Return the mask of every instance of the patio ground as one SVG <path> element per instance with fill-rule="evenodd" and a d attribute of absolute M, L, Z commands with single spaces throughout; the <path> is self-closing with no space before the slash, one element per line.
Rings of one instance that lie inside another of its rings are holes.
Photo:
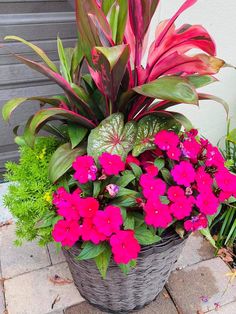
<path fill-rule="evenodd" d="M 94 308 L 83 300 L 73 283 L 69 269 L 62 254 L 57 254 L 53 245 L 49 245 L 45 248 L 40 248 L 34 243 L 26 243 L 20 248 L 13 245 L 14 237 L 14 223 L 10 221 L 11 217 L 1 202 L 1 197 L 7 189 L 7 185 L 1 183 L 0 191 L 0 313 L 8 314 L 102 314 L 102 312 Z M 190 237 L 164 289 L 153 303 L 141 310 L 134 313 L 143 314 L 201 314 L 205 313 L 214 314 L 236 314 L 236 279 L 230 282 L 230 269 L 221 258 L 214 256 L 214 250 L 200 234 L 196 233 Z"/>

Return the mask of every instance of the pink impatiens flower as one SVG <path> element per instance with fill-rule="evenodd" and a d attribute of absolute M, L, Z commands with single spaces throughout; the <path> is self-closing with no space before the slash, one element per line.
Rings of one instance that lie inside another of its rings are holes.
<path fill-rule="evenodd" d="M 104 234 L 99 232 L 97 228 L 93 222 L 93 220 L 89 218 L 85 218 L 81 227 L 81 233 L 83 241 L 90 241 L 95 244 L 99 244 L 101 241 L 105 241 L 107 238 Z"/>
<path fill-rule="evenodd" d="M 218 186 L 222 191 L 227 192 L 235 193 L 236 189 L 236 177 L 234 174 L 230 173 L 228 169 L 224 167 L 222 167 L 215 175 L 215 179 Z"/>
<path fill-rule="evenodd" d="M 178 199 L 173 203 L 170 206 L 170 211 L 176 219 L 180 220 L 190 215 L 191 214 L 194 200 L 194 198 L 192 197 L 186 198 L 188 197 L 183 197 Z"/>
<path fill-rule="evenodd" d="M 180 185 L 184 185 L 186 187 L 190 186 L 191 183 L 194 182 L 195 178 L 195 170 L 191 163 L 188 161 L 182 161 L 171 170 L 171 173 L 176 183 Z"/>
<path fill-rule="evenodd" d="M 146 204 L 144 205 L 145 217 L 145 222 L 149 225 L 151 225 L 157 228 L 165 228 L 172 222 L 172 218 L 169 209 L 168 205 L 162 204 L 158 199 L 156 200 L 148 200 Z"/>
<path fill-rule="evenodd" d="M 179 161 L 180 159 L 181 153 L 180 149 L 175 147 L 171 147 L 167 152 L 167 156 L 172 160 Z"/>
<path fill-rule="evenodd" d="M 206 166 L 208 166 L 223 167 L 225 161 L 222 155 L 217 147 L 215 147 L 209 143 L 207 145 L 206 159 L 207 158 L 206 162 Z"/>
<path fill-rule="evenodd" d="M 57 213 L 61 216 L 62 216 L 68 220 L 78 220 L 80 217 L 78 202 L 80 198 L 80 196 L 81 190 L 79 189 L 75 190 L 72 194 L 68 193 L 63 187 L 60 187 L 53 196 L 53 203 L 56 207 L 57 209 Z"/>
<path fill-rule="evenodd" d="M 122 225 L 123 221 L 120 208 L 115 206 L 110 205 L 106 207 L 104 211 L 100 210 L 97 212 L 93 220 L 93 221 L 99 232 L 107 236 L 111 236 L 112 233 L 115 233 L 120 230 L 120 226 Z"/>
<path fill-rule="evenodd" d="M 130 230 L 126 230 L 124 231 L 119 231 L 115 234 L 111 236 L 110 241 L 111 246 L 112 248 L 112 252 L 114 256 L 114 261 L 118 264 L 127 264 L 132 260 L 137 258 L 141 248 L 137 240 L 134 235 L 134 231 Z"/>
<path fill-rule="evenodd" d="M 84 155 L 86 156 L 81 156 L 77 157 L 75 161 L 73 162 L 72 166 L 75 171 L 74 177 L 79 183 L 84 184 L 85 184 L 90 181 L 95 181 L 96 179 L 97 167 L 95 166 L 94 159 L 90 156 Z"/>
<path fill-rule="evenodd" d="M 191 220 L 188 220 L 184 222 L 184 227 L 187 232 L 192 231 L 192 232 L 206 228 L 208 225 L 208 221 L 205 215 L 204 215 L 200 213 L 200 214 L 191 218 Z"/>
<path fill-rule="evenodd" d="M 181 145 L 183 153 L 184 156 L 189 158 L 195 161 L 197 161 L 197 158 L 202 149 L 201 145 L 197 141 L 195 138 L 192 137 L 187 139 Z"/>
<path fill-rule="evenodd" d="M 81 236 L 81 230 L 79 225 L 77 221 L 59 220 L 55 225 L 53 230 L 52 233 L 53 239 L 57 242 L 61 242 L 62 245 L 71 247 L 72 246 L 78 241 L 80 236 Z"/>
<path fill-rule="evenodd" d="M 147 198 L 155 197 L 156 196 L 160 195 L 164 195 L 166 189 L 166 185 L 164 181 L 158 178 L 157 179 L 153 178 L 153 176 L 149 174 L 142 174 L 140 178 L 140 184 L 143 189 L 143 195 Z"/>
<path fill-rule="evenodd" d="M 159 170 L 158 169 L 155 165 L 151 164 L 145 166 L 145 171 L 150 175 L 154 177 L 157 176 Z"/>
<path fill-rule="evenodd" d="M 196 172 L 196 176 L 195 178 L 197 185 L 198 190 L 203 192 L 204 191 L 212 191 L 213 180 L 209 174 L 205 172 L 205 171 L 204 167 L 200 167 Z"/>
<path fill-rule="evenodd" d="M 206 215 L 214 215 L 217 211 L 219 205 L 219 201 L 217 197 L 211 192 L 206 192 L 208 193 L 200 193 L 197 197 L 196 202 L 196 206 L 199 208 L 200 212 Z"/>
<path fill-rule="evenodd" d="M 78 200 L 78 204 L 80 215 L 85 218 L 90 218 L 94 217 L 99 208 L 99 203 L 96 198 L 90 197 L 86 197 L 88 198 L 81 198 Z"/>
<path fill-rule="evenodd" d="M 156 134 L 155 139 L 154 141 L 157 146 L 162 150 L 167 150 L 167 152 L 170 148 L 175 147 L 179 144 L 179 139 L 178 135 L 171 131 L 162 130 Z"/>
<path fill-rule="evenodd" d="M 181 187 L 177 186 L 172 186 L 168 189 L 167 194 L 167 195 L 169 199 L 170 200 L 174 202 L 178 200 L 178 199 L 182 199 L 183 198 L 185 194 L 183 189 Z"/>
<path fill-rule="evenodd" d="M 105 174 L 110 176 L 111 175 L 118 175 L 120 172 L 125 170 L 125 163 L 122 161 L 120 156 L 115 154 L 113 155 L 109 153 L 105 152 L 99 157 L 99 161 L 103 169 Z"/>

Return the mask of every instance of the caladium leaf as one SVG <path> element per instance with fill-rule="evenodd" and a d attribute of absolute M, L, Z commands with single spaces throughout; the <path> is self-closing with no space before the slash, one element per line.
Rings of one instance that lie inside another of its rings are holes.
<path fill-rule="evenodd" d="M 62 145 L 54 152 L 54 153 L 51 158 L 49 165 L 49 176 L 50 180 L 54 183 L 64 175 L 71 167 L 73 162 L 76 158 L 78 156 L 84 155 L 86 152 L 86 148 L 84 147 L 80 147 L 73 149 L 72 148 L 70 143 L 66 143 Z"/>
<path fill-rule="evenodd" d="M 140 94 L 148 97 L 172 101 L 177 103 L 181 103 L 198 104 L 198 97 L 196 92 L 193 86 L 184 78 L 176 76 L 165 76 L 167 77 L 162 77 L 156 80 L 138 87 L 133 88 L 134 91 Z"/>
<path fill-rule="evenodd" d="M 177 125 L 177 123 L 174 119 L 167 117 L 161 116 L 149 115 L 144 117 L 138 122 L 138 123 L 136 139 L 134 145 L 132 153 L 133 156 L 138 156 L 142 153 L 147 150 L 151 150 L 156 148 L 156 145 L 154 143 L 154 137 L 160 130 L 164 129 L 169 130 L 167 129 L 171 129 Z"/>
<path fill-rule="evenodd" d="M 95 71 L 90 69 L 91 74 L 96 84 L 101 92 L 106 96 L 113 102 L 115 102 L 120 86 L 123 77 L 125 72 L 127 63 L 129 58 L 129 45 L 119 45 L 112 47 L 108 48 L 102 47 L 95 47 L 92 52 L 93 56 L 93 60 Z"/>
<path fill-rule="evenodd" d="M 8 40 L 19 41 L 31 48 L 49 67 L 52 71 L 59 73 L 59 72 L 56 66 L 49 58 L 43 50 L 37 46 L 25 40 L 24 39 L 17 36 L 7 36 L 3 39 L 6 40 Z"/>
<path fill-rule="evenodd" d="M 106 151 L 112 154 L 116 154 L 120 155 L 124 160 L 130 150 L 131 151 L 135 140 L 137 128 L 135 122 L 133 121 L 124 124 L 124 117 L 122 113 L 117 113 L 110 116 L 101 122 L 99 126 L 92 130 L 88 138 L 88 154 L 96 158 Z"/>

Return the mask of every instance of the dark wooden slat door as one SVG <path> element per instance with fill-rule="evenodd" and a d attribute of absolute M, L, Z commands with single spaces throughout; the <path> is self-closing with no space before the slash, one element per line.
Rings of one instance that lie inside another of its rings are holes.
<path fill-rule="evenodd" d="M 66 47 L 73 47 L 75 42 L 76 32 L 75 20 L 71 0 L 0 0 L 0 46 L 3 42 L 3 38 L 7 35 L 17 35 L 38 45 L 47 52 L 52 60 L 57 60 L 56 43 L 57 33 L 62 38 L 63 42 Z M 15 97 L 41 96 L 45 95 L 52 96 L 61 92 L 59 88 L 50 82 L 43 76 L 19 63 L 11 56 L 2 49 L 0 49 L 0 110 L 5 102 L 9 99 Z M 9 125 L 2 121 L 0 114 L 0 173 L 4 168 L 4 164 L 6 160 L 13 160 L 17 159 L 17 149 L 12 132 L 12 127 L 23 122 L 38 108 L 37 104 L 26 103 L 15 111 Z M 38 61 L 39 60 L 30 49 L 18 42 L 4 42 L 5 46 L 15 52 Z"/>

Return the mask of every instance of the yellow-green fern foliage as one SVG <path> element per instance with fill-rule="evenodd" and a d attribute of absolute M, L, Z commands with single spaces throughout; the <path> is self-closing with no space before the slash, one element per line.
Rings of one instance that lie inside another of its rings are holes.
<path fill-rule="evenodd" d="M 5 175 L 6 181 L 12 182 L 7 193 L 4 198 L 4 203 L 9 209 L 16 221 L 16 233 L 18 238 L 16 241 L 16 245 L 21 245 L 22 241 L 25 240 L 30 241 L 36 239 L 38 240 L 40 245 L 44 245 L 52 240 L 51 235 L 52 227 L 58 219 L 53 208 L 52 201 L 52 195 L 56 188 L 50 181 L 48 177 L 48 168 L 49 160 L 59 144 L 57 140 L 51 137 L 38 137 L 33 149 L 25 145 L 20 147 L 20 158 L 19 163 L 7 162 L 6 167 L 7 171 Z"/>

